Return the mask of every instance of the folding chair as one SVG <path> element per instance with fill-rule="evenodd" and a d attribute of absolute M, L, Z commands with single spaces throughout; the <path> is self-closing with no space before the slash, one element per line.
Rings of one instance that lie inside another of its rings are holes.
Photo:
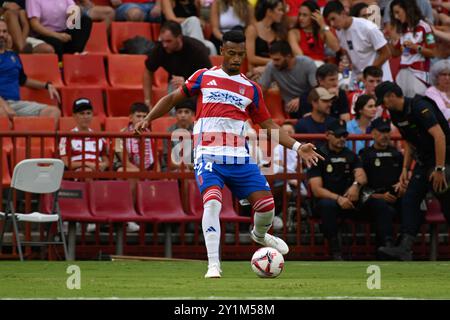
<path fill-rule="evenodd" d="M 40 159 L 29 159 L 19 162 L 14 169 L 8 196 L 7 208 L 5 213 L 0 213 L 4 223 L 0 237 L 0 253 L 2 248 L 4 233 L 8 226 L 7 223 L 12 220 L 14 232 L 14 236 L 21 261 L 24 261 L 21 245 L 35 246 L 56 245 L 63 245 L 65 257 L 67 261 L 67 248 L 63 230 L 63 225 L 58 203 L 58 195 L 64 171 L 64 165 L 62 161 L 58 159 L 44 158 Z M 13 203 L 13 193 L 14 189 L 19 191 L 42 194 L 49 193 L 54 193 L 54 199 L 53 203 L 52 214 L 46 214 L 35 212 L 27 214 L 16 213 Z M 50 224 L 47 230 L 47 241 L 21 241 L 18 226 L 18 222 L 41 223 L 58 223 L 61 241 L 50 241 Z"/>

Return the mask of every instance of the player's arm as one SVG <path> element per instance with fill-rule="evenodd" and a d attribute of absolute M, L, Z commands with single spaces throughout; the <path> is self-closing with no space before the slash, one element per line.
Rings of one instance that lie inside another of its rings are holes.
<path fill-rule="evenodd" d="M 315 152 L 315 146 L 310 143 L 302 144 L 291 137 L 289 135 L 286 131 L 280 128 L 274 121 L 270 118 L 258 124 L 264 129 L 267 129 L 269 138 L 270 138 L 273 130 L 278 130 L 279 134 L 279 143 L 284 146 L 290 149 L 296 150 L 303 160 L 305 160 L 307 167 L 316 166 L 319 159 L 324 160 L 322 156 Z"/>

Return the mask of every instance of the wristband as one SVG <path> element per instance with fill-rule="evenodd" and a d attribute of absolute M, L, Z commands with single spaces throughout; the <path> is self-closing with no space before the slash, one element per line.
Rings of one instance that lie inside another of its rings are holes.
<path fill-rule="evenodd" d="M 297 151 L 301 148 L 302 144 L 303 143 L 301 143 L 297 141 L 296 141 L 293 146 L 292 149 L 292 150 Z"/>
<path fill-rule="evenodd" d="M 52 82 L 48 81 L 47 83 L 46 81 L 45 88 L 46 89 L 48 90 L 50 84 L 51 86 Z"/>

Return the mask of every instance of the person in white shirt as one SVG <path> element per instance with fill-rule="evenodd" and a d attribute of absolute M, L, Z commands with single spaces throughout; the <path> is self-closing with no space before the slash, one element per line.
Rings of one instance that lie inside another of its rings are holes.
<path fill-rule="evenodd" d="M 339 40 L 341 49 L 345 51 L 351 60 L 353 69 L 350 89 L 355 89 L 354 86 L 357 82 L 358 77 L 360 77 L 364 68 L 371 65 L 382 68 L 383 72 L 383 81 L 392 81 L 392 76 L 388 60 L 391 56 L 388 44 L 383 34 L 374 23 L 362 18 L 357 18 L 349 16 L 345 11 L 343 5 L 338 1 L 329 1 L 325 7 L 323 14 L 333 28 L 337 29 L 337 36 Z"/>

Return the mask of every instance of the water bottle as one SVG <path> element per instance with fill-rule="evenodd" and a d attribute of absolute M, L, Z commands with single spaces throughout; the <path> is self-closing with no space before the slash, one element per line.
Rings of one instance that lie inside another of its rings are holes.
<path fill-rule="evenodd" d="M 409 56 L 410 54 L 410 48 L 409 48 L 405 46 L 403 46 L 403 48 L 402 55 L 405 56 Z M 409 33 L 407 34 L 406 34 L 404 38 L 404 42 L 408 42 L 406 41 L 412 42 L 413 39 L 410 33 Z"/>
<path fill-rule="evenodd" d="M 341 60 L 343 67 L 343 72 L 342 70 L 343 78 L 345 79 L 349 78 L 350 74 L 350 63 L 349 59 L 347 55 L 344 55 Z"/>

